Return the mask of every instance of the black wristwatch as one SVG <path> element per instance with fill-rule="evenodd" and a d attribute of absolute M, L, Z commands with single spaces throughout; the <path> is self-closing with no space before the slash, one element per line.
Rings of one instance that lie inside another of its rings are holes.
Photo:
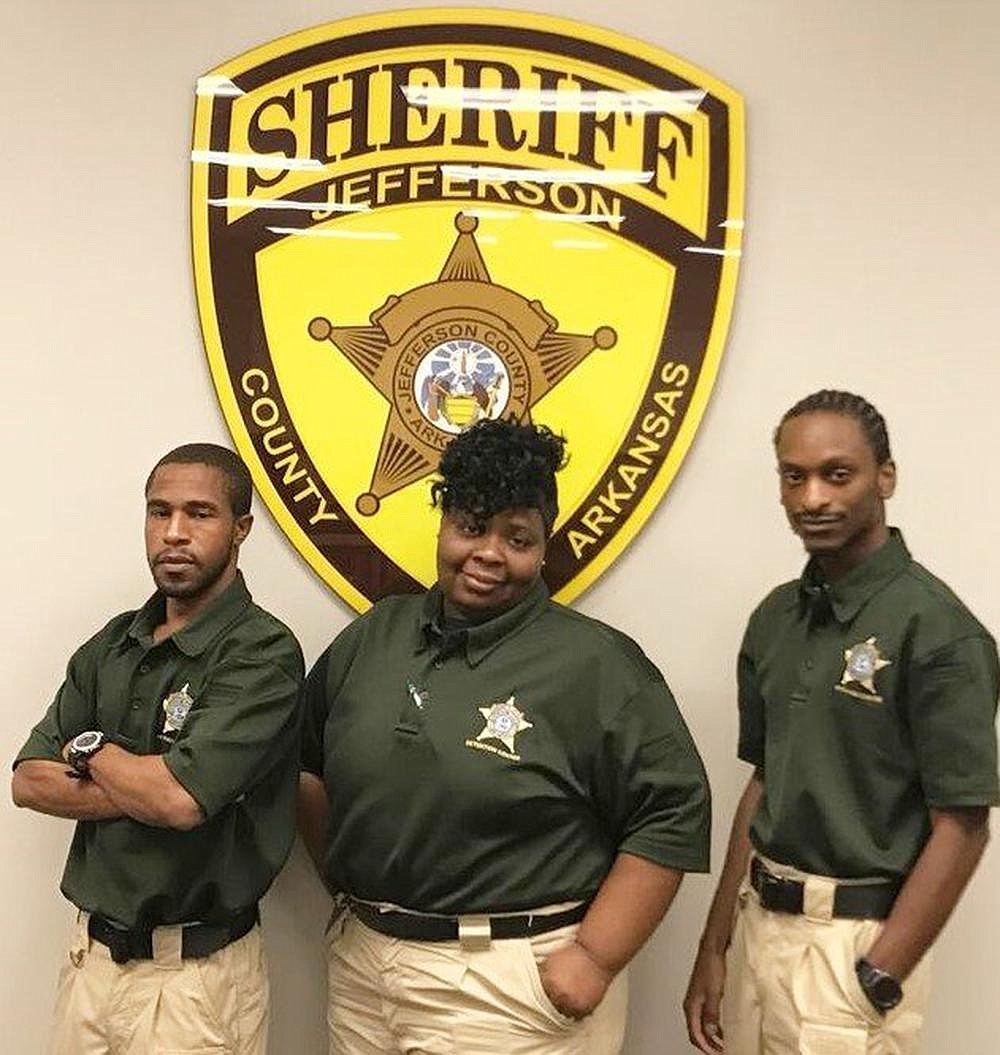
<path fill-rule="evenodd" d="M 71 742 L 65 758 L 76 775 L 84 777 L 89 775 L 88 765 L 90 758 L 105 744 L 105 737 L 101 731 L 91 730 L 78 734 Z"/>
<path fill-rule="evenodd" d="M 899 1004 L 903 996 L 903 991 L 900 982 L 890 974 L 874 966 L 866 958 L 859 958 L 855 965 L 856 974 L 860 985 L 869 1001 L 878 1012 L 884 1015 Z"/>

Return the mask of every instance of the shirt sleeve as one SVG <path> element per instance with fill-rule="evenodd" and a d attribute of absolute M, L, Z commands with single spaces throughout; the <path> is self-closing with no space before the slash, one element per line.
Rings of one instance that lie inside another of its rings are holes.
<path fill-rule="evenodd" d="M 208 819 L 245 793 L 277 764 L 294 765 L 299 733 L 298 697 L 303 675 L 303 658 L 297 642 L 288 630 L 276 624 L 266 635 L 258 634 L 234 642 L 212 671 L 200 699 L 193 706 L 178 737 L 162 758 L 172 774 L 199 804 Z"/>
<path fill-rule="evenodd" d="M 309 673 L 302 690 L 302 705 L 303 719 L 300 764 L 302 770 L 322 778 L 324 771 L 324 737 L 327 718 L 357 653 L 361 636 L 367 619 L 367 615 L 360 617 L 346 627 L 319 658 Z"/>
<path fill-rule="evenodd" d="M 998 690 L 998 662 L 995 643 L 984 635 L 975 635 L 946 645 L 915 664 L 910 674 L 910 690 L 907 701 L 911 728 L 924 795 L 929 806 L 938 808 L 1000 805 L 997 769 L 997 741 L 995 725 Z"/>
<path fill-rule="evenodd" d="M 79 733 L 97 727 L 95 687 L 100 633 L 78 649 L 68 663 L 65 678 L 43 718 L 35 726 L 14 761 L 14 767 L 26 760 L 43 760 L 62 761 L 62 747 Z"/>
<path fill-rule="evenodd" d="M 737 659 L 737 680 L 739 719 L 738 758 L 757 767 L 763 767 L 765 762 L 765 747 L 766 731 L 764 702 L 758 685 L 752 641 L 752 622 L 747 628 Z"/>
<path fill-rule="evenodd" d="M 681 871 L 708 872 L 711 811 L 709 784 L 699 755 L 667 684 L 660 678 L 645 683 L 621 709 L 605 730 L 595 781 L 595 798 L 610 822 L 618 840 L 617 849 Z"/>

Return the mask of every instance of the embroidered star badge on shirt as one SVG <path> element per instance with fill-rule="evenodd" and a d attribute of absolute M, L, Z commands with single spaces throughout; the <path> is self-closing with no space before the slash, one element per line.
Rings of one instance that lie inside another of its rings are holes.
<path fill-rule="evenodd" d="M 176 735 L 181 729 L 194 702 L 188 691 L 190 683 L 185 683 L 182 688 L 171 693 L 165 698 L 162 705 L 166 716 L 161 738 L 169 738 Z"/>
<path fill-rule="evenodd" d="M 475 740 L 496 739 L 501 741 L 510 752 L 514 752 L 514 738 L 518 733 L 533 728 L 533 724 L 527 721 L 524 714 L 515 704 L 515 695 L 511 694 L 506 701 L 494 704 L 488 707 L 480 707 L 479 711 L 485 719 L 486 724 Z"/>
<path fill-rule="evenodd" d="M 877 702 L 881 702 L 882 698 L 877 691 L 874 681 L 876 674 L 882 669 L 889 666 L 891 662 L 883 657 L 878 646 L 876 636 L 871 637 L 849 648 L 844 651 L 845 668 L 838 688 L 851 694 Z"/>

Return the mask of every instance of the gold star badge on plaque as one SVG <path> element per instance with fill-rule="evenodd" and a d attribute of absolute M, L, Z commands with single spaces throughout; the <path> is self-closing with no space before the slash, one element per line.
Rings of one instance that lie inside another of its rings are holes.
<path fill-rule="evenodd" d="M 454 218 L 458 235 L 437 281 L 391 296 L 369 316 L 369 325 L 338 326 L 322 315 L 311 319 L 307 331 L 315 341 L 332 343 L 391 405 L 368 490 L 356 497 L 356 509 L 364 517 L 375 516 L 385 498 L 433 472 L 446 443 L 481 419 L 503 417 L 529 421 L 533 406 L 596 349 L 610 350 L 617 342 L 617 331 L 604 324 L 588 335 L 561 332 L 558 321 L 544 309 L 540 301 L 493 282 L 475 237 L 477 217 L 460 213 Z"/>
<path fill-rule="evenodd" d="M 515 704 L 515 697 L 512 693 L 506 701 L 478 709 L 486 723 L 485 727 L 476 738 L 477 740 L 494 739 L 501 741 L 510 752 L 514 752 L 514 739 L 518 733 L 533 728 L 533 724 L 527 721 L 524 714 Z"/>
<path fill-rule="evenodd" d="M 876 690 L 874 679 L 878 671 L 890 665 L 890 661 L 884 658 L 880 651 L 875 635 L 862 642 L 844 650 L 845 668 L 838 688 L 855 695 L 878 701 L 882 699 Z"/>

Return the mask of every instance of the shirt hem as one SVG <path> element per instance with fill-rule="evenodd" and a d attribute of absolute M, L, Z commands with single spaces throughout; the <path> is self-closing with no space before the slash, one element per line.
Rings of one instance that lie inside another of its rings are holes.
<path fill-rule="evenodd" d="M 30 753 L 20 754 L 13 760 L 10 771 L 14 771 L 21 763 L 29 761 L 42 761 L 64 763 L 65 759 L 57 755 L 49 755 Z"/>
<path fill-rule="evenodd" d="M 618 852 L 631 854 L 642 858 L 662 867 L 688 873 L 708 873 L 710 869 L 710 861 L 707 855 L 700 856 L 671 854 L 660 849 L 626 843 L 618 846 Z"/>
<path fill-rule="evenodd" d="M 975 793 L 967 793 L 959 795 L 950 795 L 939 797 L 926 797 L 927 807 L 934 809 L 944 809 L 964 807 L 982 807 L 993 808 L 1000 807 L 1000 793 L 994 790 L 989 792 Z"/>
<path fill-rule="evenodd" d="M 214 796 L 206 793 L 206 789 L 199 787 L 196 781 L 192 781 L 192 774 L 182 763 L 179 767 L 176 760 L 172 759 L 168 753 L 160 756 L 168 770 L 171 774 L 198 805 L 207 821 L 221 811 L 227 803 L 214 801 Z"/>

